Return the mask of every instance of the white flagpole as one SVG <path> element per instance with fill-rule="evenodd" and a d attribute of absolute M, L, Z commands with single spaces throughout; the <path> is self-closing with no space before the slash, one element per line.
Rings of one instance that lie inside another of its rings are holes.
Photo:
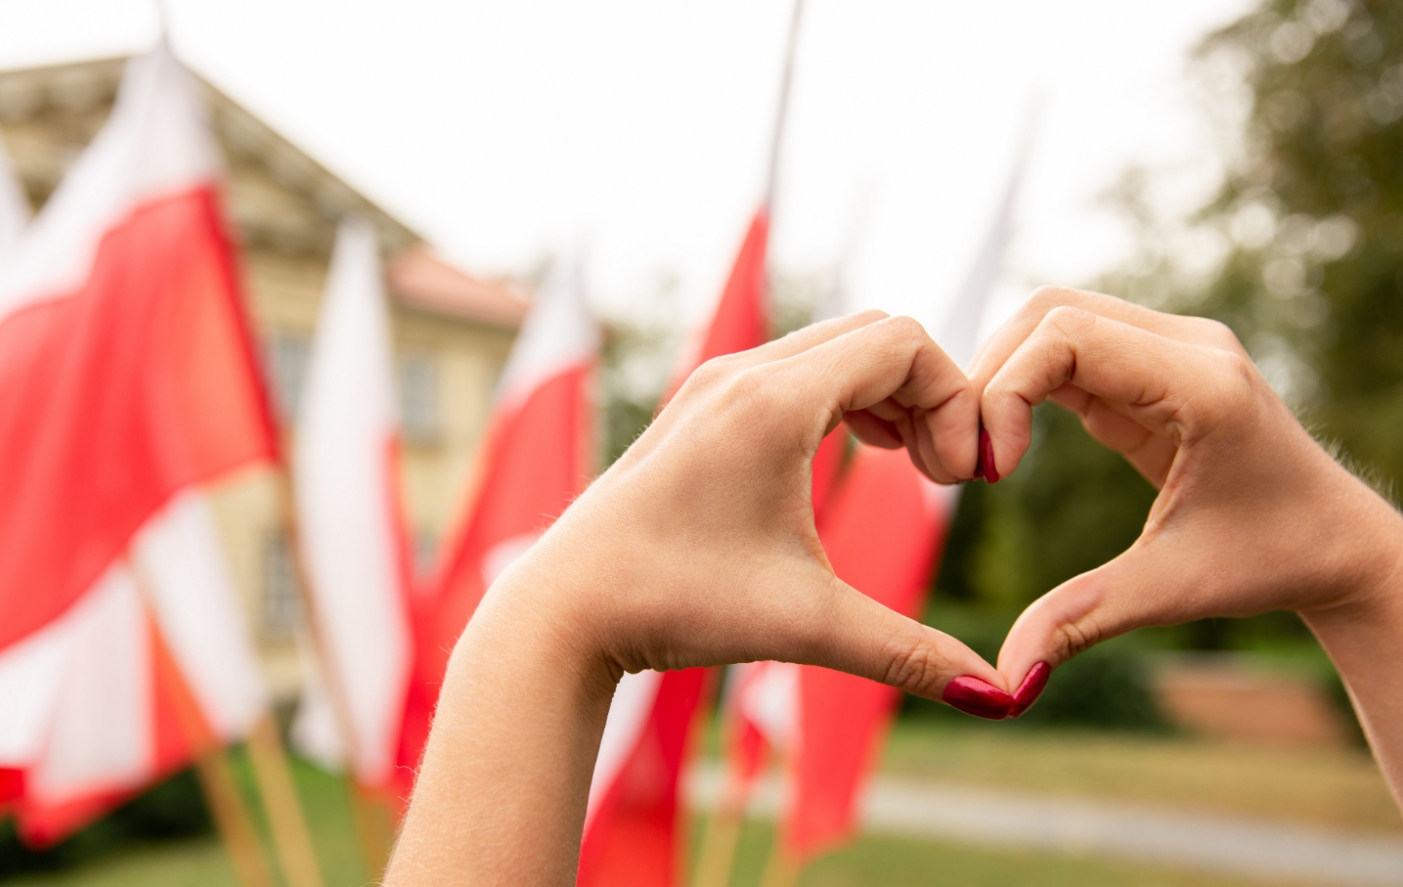
<path fill-rule="evenodd" d="M 794 0 L 780 87 L 771 141 L 764 200 L 767 207 L 773 217 L 780 161 L 786 128 L 798 39 L 805 0 Z"/>

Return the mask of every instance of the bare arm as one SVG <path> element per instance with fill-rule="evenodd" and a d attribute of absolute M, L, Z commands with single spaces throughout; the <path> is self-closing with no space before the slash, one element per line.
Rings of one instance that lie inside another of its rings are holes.
<path fill-rule="evenodd" d="M 751 352 L 715 361 L 699 370 L 643 437 L 570 508 L 540 542 L 493 586 L 455 649 L 411 807 L 388 874 L 387 884 L 561 885 L 573 882 L 592 769 L 614 687 L 624 672 L 769 659 L 818 664 L 881 680 L 934 699 L 958 676 L 971 674 L 997 695 L 1006 689 L 997 671 L 958 641 L 880 606 L 833 576 L 813 526 L 810 462 L 822 438 L 845 415 L 860 415 L 861 432 L 881 445 L 908 447 L 918 467 L 940 481 L 969 478 L 975 472 L 978 406 L 968 380 L 912 320 L 869 314 L 823 323 Z"/>
<path fill-rule="evenodd" d="M 990 341 L 972 367 L 974 385 L 982 391 L 981 415 L 998 472 L 1013 472 L 1029 444 L 1032 406 L 1047 398 L 1077 413 L 1091 436 L 1121 453 L 1160 491 L 1139 540 L 1120 557 L 1053 590 L 1029 607 L 1011 630 L 998 661 L 1007 682 L 1016 680 L 1041 660 L 1055 666 L 1096 643 L 1140 626 L 1174 624 L 1207 617 L 1246 616 L 1274 610 L 1295 610 L 1318 637 L 1345 679 L 1377 758 L 1397 798 L 1403 803 L 1403 520 L 1390 504 L 1332 459 L 1305 431 L 1271 389 L 1226 326 L 1202 319 L 1165 315 L 1098 294 L 1046 288 Z"/>

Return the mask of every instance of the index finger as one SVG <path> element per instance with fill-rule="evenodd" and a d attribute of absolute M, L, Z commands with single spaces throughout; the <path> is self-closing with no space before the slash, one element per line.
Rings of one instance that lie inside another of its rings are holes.
<path fill-rule="evenodd" d="M 891 399 L 909 409 L 917 434 L 907 443 L 914 463 L 935 482 L 950 483 L 973 478 L 977 454 L 978 402 L 963 371 L 934 342 L 920 324 L 908 317 L 892 317 L 870 323 L 773 364 L 776 381 L 795 410 L 812 410 L 813 431 L 825 433 L 835 427 L 845 413 L 861 411 Z"/>
<path fill-rule="evenodd" d="M 1203 375 L 1193 369 L 1209 351 L 1077 308 L 1060 307 L 1048 313 L 1034 330 L 1008 358 L 983 390 L 980 417 L 989 437 L 990 457 L 999 475 L 1013 472 L 1031 441 L 1031 409 L 1066 384 L 1121 406 L 1126 416 L 1153 432 L 1175 436 L 1182 430 L 1181 408 L 1190 398 L 1195 384 Z"/>
<path fill-rule="evenodd" d="M 1046 286 L 1036 290 L 1018 312 L 1009 320 L 982 346 L 968 370 L 977 390 L 982 390 L 1012 354 L 1038 327 L 1050 312 L 1060 307 L 1072 307 L 1134 327 L 1182 343 L 1233 351 L 1245 357 L 1246 352 L 1228 327 L 1218 322 L 1204 318 L 1164 313 L 1104 294 L 1067 288 Z"/>

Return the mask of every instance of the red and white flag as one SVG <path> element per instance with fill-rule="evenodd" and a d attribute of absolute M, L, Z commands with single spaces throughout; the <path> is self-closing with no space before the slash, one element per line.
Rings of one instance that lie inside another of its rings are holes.
<path fill-rule="evenodd" d="M 21 834 L 32 844 L 45 845 L 58 840 L 185 765 L 204 747 L 238 742 L 268 710 L 268 700 L 213 515 L 203 494 L 194 489 L 181 493 L 146 524 L 134 540 L 129 555 L 111 567 L 88 594 L 57 619 L 0 654 L 0 695 L 8 714 L 0 725 L 0 762 L 20 773 L 15 799 Z"/>
<path fill-rule="evenodd" d="M 21 184 L 14 170 L 1 139 L 0 142 L 0 262 L 4 262 L 4 254 L 17 239 L 30 220 L 30 208 Z"/>
<path fill-rule="evenodd" d="M 906 452 L 860 445 L 819 524 L 820 537 L 834 570 L 844 581 L 900 613 L 917 619 L 956 499 L 955 488 L 936 486 L 914 469 Z M 880 742 L 900 694 L 893 687 L 840 672 L 801 665 L 791 685 L 798 693 L 797 701 L 788 703 L 798 722 L 787 727 L 798 737 L 789 743 L 792 792 L 784 826 L 785 849 L 796 859 L 807 859 L 847 837 L 853 825 L 856 795 L 876 759 Z"/>
<path fill-rule="evenodd" d="M 24 773 L 15 788 L 23 832 L 36 841 L 53 840 L 187 760 L 193 747 L 240 736 L 267 705 L 214 524 L 199 488 L 227 471 L 276 458 L 276 439 L 259 379 L 219 204 L 220 158 L 191 77 L 164 45 L 130 62 L 110 120 L 0 263 L 0 465 L 0 651 L 0 765 Z M 178 726 L 173 711 L 193 704 L 195 725 Z"/>
<path fill-rule="evenodd" d="M 818 522 L 819 535 L 835 571 L 844 581 L 898 612 L 918 619 L 958 501 L 959 487 L 941 487 L 930 482 L 912 466 L 904 451 L 860 446 Z M 789 743 L 792 792 L 783 828 L 784 849 L 795 860 L 806 860 L 846 840 L 855 829 L 860 791 L 875 762 L 899 700 L 899 692 L 889 686 L 827 669 L 804 665 L 797 670 L 798 703 L 786 703 L 799 721 L 787 729 L 798 737 Z M 974 358 L 990 292 L 1000 271 L 1012 230 L 1013 212 L 1027 154 L 1026 139 L 1012 176 L 966 281 L 947 311 L 935 339 L 961 367 Z"/>
<path fill-rule="evenodd" d="M 733 665 L 726 671 L 726 684 L 721 703 L 721 726 L 726 776 L 717 812 L 724 816 L 742 816 L 756 781 L 770 761 L 773 751 L 785 759 L 792 755 L 798 735 L 798 667 L 790 663 L 763 661 Z M 844 472 L 849 438 L 847 428 L 841 425 L 823 439 L 811 465 L 811 505 L 817 524 L 824 512 Z M 848 244 L 827 289 L 816 306 L 814 321 L 828 320 L 846 313 L 846 275 L 861 224 L 855 224 L 849 233 Z"/>
<path fill-rule="evenodd" d="M 412 664 L 407 541 L 398 492 L 398 425 L 387 305 L 376 233 L 370 222 L 357 216 L 342 222 L 335 245 L 300 407 L 293 459 L 293 475 L 301 554 L 308 576 L 314 627 L 325 665 L 335 673 L 309 682 L 291 736 L 301 751 L 330 768 L 341 767 L 351 753 L 350 769 L 359 785 L 376 789 L 392 788 L 401 722 Z M 344 705 L 341 722 L 333 705 Z"/>
<path fill-rule="evenodd" d="M 483 446 L 480 476 L 468 510 L 432 588 L 416 598 L 415 629 L 417 654 L 400 747 L 400 763 L 407 773 L 417 768 L 449 654 L 490 584 L 544 532 L 597 473 L 592 379 L 598 360 L 601 333 L 586 304 L 579 264 L 562 261 L 553 269 L 532 304 L 502 374 Z"/>
<path fill-rule="evenodd" d="M 580 886 L 625 885 L 632 887 L 669 887 L 678 882 L 685 836 L 679 810 L 681 777 L 708 676 L 706 668 L 661 672 L 648 671 L 625 675 L 614 695 L 599 751 L 590 792 L 578 877 Z M 757 347 L 768 339 L 765 275 L 769 220 L 768 206 L 762 205 L 753 218 L 706 332 L 689 348 L 666 396 L 670 398 L 701 363 L 718 356 Z"/>

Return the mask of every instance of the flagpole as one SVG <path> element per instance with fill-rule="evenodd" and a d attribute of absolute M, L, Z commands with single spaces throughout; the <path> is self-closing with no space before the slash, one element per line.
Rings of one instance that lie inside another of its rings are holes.
<path fill-rule="evenodd" d="M 323 880 L 302 807 L 291 778 L 289 765 L 271 711 L 265 711 L 254 724 L 246 742 L 253 765 L 255 780 L 268 821 L 277 858 L 289 887 L 323 887 Z M 202 718 L 188 687 L 184 687 L 177 695 L 177 703 L 181 710 L 182 728 L 187 732 L 187 740 L 194 744 L 192 727 L 199 727 L 203 733 Z M 148 611 L 152 608 L 150 582 L 135 558 L 129 556 L 128 563 Z M 224 778 L 214 771 L 207 775 L 216 792 L 225 793 L 218 786 Z M 225 818 L 237 824 L 240 814 L 229 814 Z M 184 678 L 175 667 L 175 680 Z M 232 828 L 237 832 L 242 828 L 236 824 Z"/>
<path fill-rule="evenodd" d="M 289 887 L 323 887 L 324 883 L 302 807 L 292 778 L 288 759 L 272 714 L 268 711 L 255 722 L 247 742 L 255 777 L 268 819 L 275 849 Z"/>
<path fill-rule="evenodd" d="M 764 198 L 767 209 L 773 214 L 780 162 L 788 115 L 796 51 L 805 0 L 794 0 L 787 42 L 781 81 L 772 135 Z"/>
<path fill-rule="evenodd" d="M 709 818 L 699 855 L 697 887 L 725 887 L 729 883 L 745 815 L 746 800 L 744 789 L 736 782 L 729 781 Z M 793 0 L 771 138 L 762 205 L 772 232 L 780 164 L 788 118 L 797 48 L 804 8 L 804 0 Z"/>
<path fill-rule="evenodd" d="M 783 848 L 781 834 L 778 822 L 765 874 L 761 882 L 761 887 L 795 887 L 803 865 Z"/>
<path fill-rule="evenodd" d="M 743 781 L 732 767 L 722 788 L 722 792 L 708 820 L 699 855 L 700 859 L 695 880 L 695 887 L 725 887 L 730 882 L 737 848 L 746 810 L 747 794 Z"/>
<path fill-rule="evenodd" d="M 304 557 L 294 490 L 286 463 L 279 461 L 274 474 L 283 526 L 296 576 L 297 591 L 307 621 L 308 629 L 320 668 L 347 764 L 346 775 L 351 793 L 352 815 L 365 863 L 372 878 L 379 878 L 388 864 L 391 836 L 383 818 L 372 804 L 365 789 L 354 776 L 354 764 L 359 758 L 359 744 L 349 703 L 349 695 L 320 627 L 317 604 L 312 591 L 312 578 Z"/>
<path fill-rule="evenodd" d="M 160 630 L 154 613 L 149 583 L 133 557 L 128 556 L 127 562 L 136 585 L 151 634 L 155 669 L 164 671 L 165 681 L 157 680 L 157 685 L 169 687 L 181 732 L 192 754 L 196 777 L 238 881 L 242 887 L 274 887 L 275 881 L 267 858 L 258 836 L 251 811 L 235 780 L 227 751 L 215 738 L 199 708 L 191 689 L 176 665 Z"/>

